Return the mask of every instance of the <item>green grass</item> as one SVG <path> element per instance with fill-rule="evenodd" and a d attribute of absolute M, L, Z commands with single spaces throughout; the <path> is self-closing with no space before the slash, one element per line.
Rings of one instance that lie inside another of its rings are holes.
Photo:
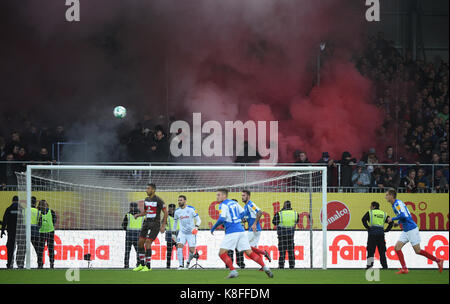
<path fill-rule="evenodd" d="M 273 270 L 275 278 L 269 279 L 264 273 L 253 269 L 239 270 L 239 277 L 235 279 L 225 279 L 228 272 L 224 270 L 211 269 L 207 270 L 188 270 L 180 271 L 176 270 L 156 269 L 144 273 L 134 272 L 130 270 L 104 270 L 96 269 L 94 270 L 81 270 L 79 283 L 84 284 L 207 284 L 332 284 L 429 284 L 449 284 L 449 270 L 444 270 L 442 274 L 435 270 L 412 270 L 406 275 L 395 275 L 396 270 L 380 270 L 380 282 L 368 282 L 365 278 L 365 270 L 358 269 L 348 270 L 335 269 L 331 270 L 305 270 L 301 269 L 291 270 Z M 46 269 L 42 270 L 0 270 L 0 284 L 30 284 L 34 283 L 47 284 L 74 284 L 65 280 L 66 270 L 58 269 L 53 270 Z"/>

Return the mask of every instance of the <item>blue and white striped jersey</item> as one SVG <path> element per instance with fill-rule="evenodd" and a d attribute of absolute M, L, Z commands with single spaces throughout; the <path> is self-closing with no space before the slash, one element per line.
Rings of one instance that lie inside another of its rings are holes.
<path fill-rule="evenodd" d="M 398 220 L 399 224 L 402 224 L 403 231 L 405 231 L 406 232 L 416 228 L 417 226 L 405 204 L 400 200 L 396 199 L 396 200 L 392 206 L 393 210 L 396 215 L 397 216 L 391 219 L 394 220 Z"/>
<path fill-rule="evenodd" d="M 251 228 L 251 227 L 255 221 L 256 217 L 257 214 L 260 210 L 255 203 L 249 200 L 245 205 L 244 208 L 244 215 L 247 219 L 248 225 L 248 229 L 249 231 L 253 231 Z M 256 223 L 257 231 L 261 231 L 262 230 L 259 221 Z"/>
<path fill-rule="evenodd" d="M 221 217 L 224 221 L 225 230 L 225 234 L 228 234 L 238 232 L 244 232 L 245 230 L 241 223 L 244 215 L 244 209 L 236 201 L 229 199 L 225 199 L 219 206 L 219 221 Z"/>

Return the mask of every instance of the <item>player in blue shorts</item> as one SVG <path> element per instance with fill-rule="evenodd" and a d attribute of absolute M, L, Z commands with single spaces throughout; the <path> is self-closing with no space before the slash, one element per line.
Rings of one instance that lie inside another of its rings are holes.
<path fill-rule="evenodd" d="M 443 261 L 437 258 L 431 254 L 425 251 L 420 248 L 420 236 L 418 228 L 405 204 L 396 198 L 397 194 L 396 190 L 390 188 L 386 193 L 385 197 L 388 202 L 392 204 L 393 210 L 396 216 L 388 219 L 388 222 L 397 221 L 399 222 L 394 226 L 402 225 L 403 232 L 401 233 L 400 237 L 395 246 L 395 250 L 402 267 L 396 274 L 406 274 L 410 272 L 407 269 L 403 254 L 401 250 L 406 243 L 410 242 L 416 254 L 424 256 L 438 264 L 439 271 L 442 273 L 443 267 Z"/>
<path fill-rule="evenodd" d="M 220 203 L 219 208 L 219 218 L 215 225 L 211 229 L 211 235 L 218 226 L 223 224 L 225 228 L 225 236 L 220 246 L 219 255 L 226 265 L 231 270 L 227 278 L 234 278 L 238 276 L 238 273 L 235 269 L 232 261 L 228 254 L 229 250 L 245 251 L 248 257 L 260 265 L 265 273 L 271 278 L 273 278 L 273 274 L 269 268 L 265 264 L 261 256 L 258 254 L 252 251 L 244 228 L 241 223 L 244 215 L 244 209 L 235 201 L 227 198 L 228 194 L 228 189 L 219 189 L 216 194 L 217 200 Z"/>

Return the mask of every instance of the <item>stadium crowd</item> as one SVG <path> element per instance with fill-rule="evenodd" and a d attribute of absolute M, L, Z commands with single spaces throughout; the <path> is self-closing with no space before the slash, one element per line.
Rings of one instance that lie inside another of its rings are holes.
<path fill-rule="evenodd" d="M 449 186 L 448 153 L 449 127 L 448 80 L 449 74 L 448 63 L 441 61 L 436 63 L 413 59 L 412 53 L 408 51 L 404 56 L 394 47 L 393 42 L 385 40 L 382 32 L 376 36 L 368 37 L 365 50 L 354 58 L 355 63 L 361 74 L 372 80 L 375 86 L 375 104 L 386 112 L 383 126 L 379 131 L 380 137 L 395 133 L 394 146 L 387 146 L 384 151 L 376 151 L 373 147 L 358 160 L 347 150 L 339 156 L 323 152 L 320 160 L 308 160 L 308 147 L 302 147 L 294 153 L 293 162 L 299 165 L 315 163 L 328 165 L 328 186 L 350 187 L 357 191 L 366 192 L 370 188 L 400 187 L 409 192 L 448 191 Z M 60 125 L 51 128 L 46 125 L 40 127 L 21 113 L 0 113 L 0 185 L 16 185 L 15 171 L 24 171 L 27 161 L 54 162 L 51 151 L 53 143 L 68 141 L 64 126 Z M 168 136 L 160 124 L 155 126 L 148 115 L 142 123 L 136 124 L 135 128 L 120 137 L 120 142 L 126 152 L 126 161 L 165 162 L 170 161 Z M 402 166 L 406 163 L 415 164 L 414 166 Z M 424 166 L 432 163 L 436 166 Z"/>

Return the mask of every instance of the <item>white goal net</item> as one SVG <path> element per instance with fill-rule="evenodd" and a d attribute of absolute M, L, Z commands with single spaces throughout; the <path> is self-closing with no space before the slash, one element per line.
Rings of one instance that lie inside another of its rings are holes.
<path fill-rule="evenodd" d="M 140 223 L 130 220 L 129 216 L 138 210 L 142 211 L 148 183 L 156 184 L 156 195 L 162 198 L 171 215 L 180 195 L 186 196 L 187 204 L 195 208 L 201 219 L 201 225 L 196 238 L 196 249 L 198 253 L 198 264 L 206 268 L 224 268 L 218 253 L 224 235 L 223 226 L 212 235 L 209 231 L 219 218 L 219 204 L 216 200 L 216 190 L 223 187 L 229 190 L 228 198 L 237 200 L 244 209 L 246 204 L 242 200 L 242 190 L 250 191 L 250 199 L 262 213 L 257 229 L 261 230 L 259 239 L 252 247 L 268 252 L 271 262 L 264 258 L 265 263 L 272 268 L 326 268 L 326 223 L 326 219 L 321 219 L 322 214 L 326 214 L 326 167 L 314 167 L 208 166 L 80 166 L 27 166 L 27 173 L 17 173 L 20 203 L 23 216 L 18 217 L 17 238 L 18 242 L 17 255 L 24 255 L 25 268 L 47 267 L 64 268 L 133 268 L 137 262 L 136 243 Z M 158 234 L 152 245 L 152 268 L 178 268 L 177 251 L 166 232 Z M 254 268 L 261 267 L 246 256 L 236 252 L 229 252 L 236 267 Z M 255 216 L 249 211 L 242 224 L 248 230 L 249 217 Z M 187 243 L 183 252 L 188 255 Z"/>

